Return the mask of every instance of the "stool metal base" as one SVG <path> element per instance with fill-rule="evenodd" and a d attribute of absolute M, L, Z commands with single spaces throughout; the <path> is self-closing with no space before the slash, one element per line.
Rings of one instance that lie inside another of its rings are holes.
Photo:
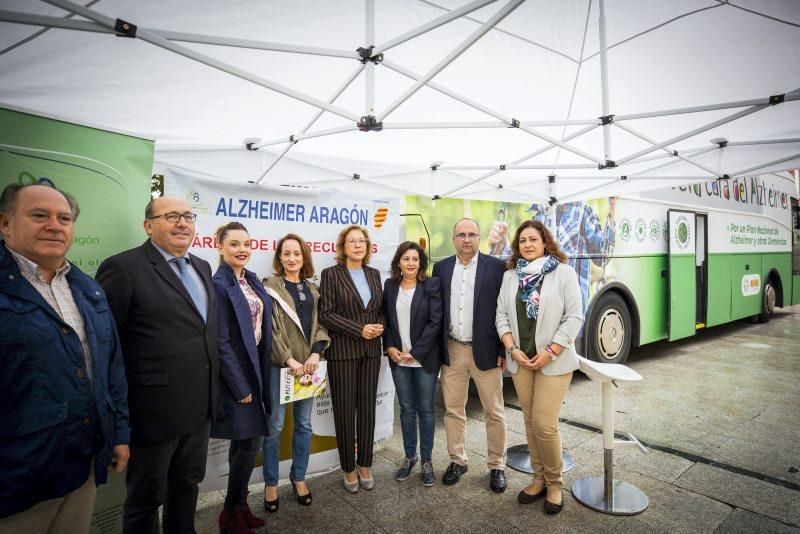
<path fill-rule="evenodd" d="M 533 474 L 530 458 L 529 449 L 526 443 L 507 448 L 507 460 L 506 465 L 511 468 L 518 471 L 529 474 Z M 575 463 L 573 458 L 569 452 L 562 450 L 562 455 L 563 465 L 562 472 L 565 473 L 572 469 Z"/>
<path fill-rule="evenodd" d="M 605 482 L 603 477 L 585 477 L 575 481 L 572 486 L 571 491 L 575 499 L 586 506 L 602 513 L 614 515 L 636 515 L 646 510 L 649 505 L 649 498 L 640 490 L 631 484 L 617 480 L 613 480 L 613 503 L 607 503 L 605 493 Z"/>

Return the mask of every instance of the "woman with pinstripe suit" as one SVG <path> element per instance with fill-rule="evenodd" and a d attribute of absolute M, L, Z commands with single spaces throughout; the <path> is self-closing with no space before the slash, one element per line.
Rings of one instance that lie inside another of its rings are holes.
<path fill-rule="evenodd" d="M 384 327 L 384 316 L 382 302 L 382 287 L 379 271 L 367 265 L 372 254 L 372 244 L 366 229 L 357 225 L 352 225 L 343 229 L 338 236 L 336 246 L 337 265 L 324 269 L 321 274 L 320 291 L 320 321 L 328 330 L 331 340 L 326 356 L 340 464 L 344 474 L 344 487 L 353 494 L 361 487 L 368 490 L 373 488 L 375 483 L 371 471 L 374 436 L 376 391 L 381 362 L 381 337 Z"/>

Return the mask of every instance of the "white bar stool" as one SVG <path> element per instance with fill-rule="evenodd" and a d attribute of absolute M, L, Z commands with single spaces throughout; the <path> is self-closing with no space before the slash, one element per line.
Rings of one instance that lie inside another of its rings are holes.
<path fill-rule="evenodd" d="M 626 434 L 630 440 L 614 440 L 614 406 L 613 387 L 618 387 L 616 381 L 638 381 L 644 379 L 639 373 L 623 365 L 594 362 L 580 356 L 580 370 L 592 380 L 601 382 L 602 386 L 604 473 L 603 477 L 585 477 L 577 480 L 573 483 L 571 491 L 576 500 L 588 507 L 606 514 L 617 515 L 636 515 L 646 510 L 649 504 L 648 497 L 636 487 L 628 483 L 613 479 L 613 452 L 615 448 L 625 448 L 638 447 L 643 452 L 650 452 L 631 433 Z"/>

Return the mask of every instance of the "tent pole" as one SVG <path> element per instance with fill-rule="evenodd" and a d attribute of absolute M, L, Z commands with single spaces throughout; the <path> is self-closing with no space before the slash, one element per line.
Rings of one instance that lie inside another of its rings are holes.
<path fill-rule="evenodd" d="M 609 95 L 608 72 L 607 46 L 606 31 L 606 21 L 604 9 L 604 0 L 599 0 L 599 36 L 600 66 L 602 101 L 602 117 L 609 117 Z M 604 119 L 603 126 L 604 159 L 608 161 L 612 159 L 610 156 L 611 150 L 610 127 L 611 123 Z"/>
<path fill-rule="evenodd" d="M 377 46 L 373 49 L 373 54 L 380 54 L 396 46 L 437 28 L 454 20 L 494 2 L 498 0 L 473 0 L 473 1 L 461 7 L 432 20 L 418 27 Z"/>
<path fill-rule="evenodd" d="M 399 106 L 411 97 L 428 82 L 457 58 L 477 41 L 521 4 L 525 0 L 510 0 L 507 4 L 496 13 L 485 23 L 471 34 L 471 35 L 448 54 L 415 83 L 402 94 L 397 99 L 378 115 L 377 122 L 381 122 Z"/>
<path fill-rule="evenodd" d="M 301 46 L 245 39 L 223 37 L 156 29 L 146 29 L 150 33 L 171 41 L 189 42 L 193 43 L 273 51 L 353 59 L 360 59 L 359 55 L 353 51 Z M 16 12 L 4 10 L 0 10 L 0 21 L 21 24 L 99 33 L 116 34 L 113 26 L 109 28 L 94 22 Z"/>
<path fill-rule="evenodd" d="M 737 171 L 730 176 L 739 176 L 763 169 L 770 166 L 789 161 L 796 159 L 800 159 L 800 153 L 796 153 L 786 157 L 766 163 L 758 165 L 745 169 Z"/>
<path fill-rule="evenodd" d="M 470 180 L 467 183 L 439 195 L 443 197 L 449 196 L 458 191 L 501 172 L 501 169 L 496 169 L 477 178 Z M 514 166 L 551 149 L 555 146 L 551 144 L 551 145 L 544 147 L 522 157 L 507 165 L 505 169 L 514 168 Z M 575 138 L 597 127 L 599 125 L 593 124 L 564 138 L 565 141 Z"/>
<path fill-rule="evenodd" d="M 672 115 L 694 113 L 717 110 L 748 107 L 752 106 L 771 105 L 770 97 L 762 98 L 707 105 L 673 109 L 650 112 L 620 115 L 616 115 L 614 119 L 616 121 L 661 117 Z M 791 101 L 800 100 L 800 90 L 795 90 L 785 94 L 784 101 Z"/>
<path fill-rule="evenodd" d="M 716 127 L 733 121 L 751 114 L 770 106 L 768 103 L 750 107 L 728 116 L 665 141 L 656 144 L 651 147 L 645 149 L 617 160 L 618 165 L 627 162 L 654 151 L 688 138 L 712 129 Z"/>
<path fill-rule="evenodd" d="M 671 159 L 670 161 L 654 166 L 644 170 L 629 174 L 628 177 L 638 176 L 642 176 L 650 172 L 673 165 L 679 162 L 679 159 Z M 694 156 L 700 155 L 716 150 L 721 149 L 717 146 L 711 146 L 703 149 L 692 154 Z M 716 175 L 718 173 L 712 173 Z"/>
<path fill-rule="evenodd" d="M 375 62 L 367 60 L 365 63 L 365 116 L 374 116 L 375 112 Z M 375 0 L 365 0 L 365 40 L 364 47 L 368 48 L 374 44 L 375 40 Z M 376 52 L 372 51 L 369 55 L 374 56 Z"/>
<path fill-rule="evenodd" d="M 365 67 L 361 64 L 335 92 L 327 101 L 332 104 L 360 74 Z M 288 152 L 296 143 L 296 140 L 287 145 L 282 152 L 262 174 L 258 179 L 253 182 L 257 187 L 266 176 Z M 314 115 L 301 130 L 301 135 L 306 133 L 310 128 L 320 117 L 323 113 L 323 110 L 318 110 Z M 254 148 L 260 148 L 266 145 L 258 144 Z"/>
<path fill-rule="evenodd" d="M 699 163 L 694 161 L 691 159 L 682 155 L 676 150 L 667 146 L 665 146 L 660 149 L 668 153 L 685 162 L 697 167 L 718 177 L 722 177 L 719 170 L 714 170 Z M 656 141 L 641 133 L 621 123 L 613 123 L 619 128 L 653 145 L 657 145 Z"/>
<path fill-rule="evenodd" d="M 146 42 L 204 64 L 253 83 L 337 115 L 355 122 L 360 120 L 360 116 L 335 106 L 331 105 L 326 102 L 255 75 L 237 67 L 177 44 L 171 42 L 164 38 L 139 28 L 136 33 L 136 37 Z M 89 19 L 110 28 L 115 28 L 115 19 L 85 8 L 68 0 L 42 0 L 47 3 Z"/>
<path fill-rule="evenodd" d="M 552 144 L 532 154 L 528 158 L 532 157 L 552 148 L 557 145 L 568 151 L 583 157 L 598 164 L 603 164 L 605 161 L 563 143 L 585 133 L 593 129 L 599 125 L 599 121 L 595 119 L 587 127 L 564 138 L 561 142 L 549 136 L 542 134 L 537 131 L 519 124 L 520 130 L 545 140 Z M 486 107 L 449 89 L 434 82 L 428 81 L 427 86 L 479 111 L 503 121 L 509 125 L 514 125 L 514 119 Z M 411 71 L 399 65 L 389 61 L 383 60 L 382 65 L 409 78 L 419 81 L 422 77 Z"/>
<path fill-rule="evenodd" d="M 383 123 L 383 129 L 444 129 L 473 128 L 477 129 L 484 128 L 510 128 L 509 123 L 501 121 L 450 121 L 448 122 L 397 122 Z M 593 120 L 557 121 L 520 121 L 520 126 L 543 126 L 547 127 L 552 126 L 581 125 L 600 125 L 598 118 Z"/>
<path fill-rule="evenodd" d="M 542 170 L 555 169 L 559 170 L 572 169 L 596 169 L 597 167 L 592 164 L 565 164 L 561 165 L 506 165 L 504 170 Z M 458 171 L 473 171 L 502 170 L 497 165 L 489 166 L 467 166 L 442 166 L 437 170 Z"/>

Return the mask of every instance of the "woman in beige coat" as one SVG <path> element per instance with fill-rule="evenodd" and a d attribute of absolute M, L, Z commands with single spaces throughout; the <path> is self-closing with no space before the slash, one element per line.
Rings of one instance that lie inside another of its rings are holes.
<path fill-rule="evenodd" d="M 267 292 L 273 300 L 272 329 L 272 384 L 279 384 L 281 367 L 288 367 L 295 376 L 313 373 L 318 367 L 322 353 L 330 343 L 326 330 L 318 321 L 319 292 L 317 286 L 308 280 L 315 275 L 310 251 L 304 240 L 299 235 L 289 234 L 279 240 L 273 262 L 274 275 L 265 282 Z M 290 477 L 296 499 L 302 505 L 309 506 L 312 502 L 312 495 L 305 482 L 305 476 L 308 464 L 312 432 L 311 417 L 314 401 L 314 397 L 293 402 L 293 421 L 292 462 Z M 277 489 L 279 477 L 279 442 L 287 405 L 279 403 L 280 388 L 276 386 L 271 389 L 273 396 L 267 425 L 268 433 L 263 446 L 265 491 L 264 506 L 267 512 L 276 512 L 279 505 Z"/>
<path fill-rule="evenodd" d="M 507 368 L 511 373 L 524 416 L 526 432 L 534 474 L 532 483 L 518 494 L 518 502 L 528 504 L 546 495 L 544 510 L 549 514 L 559 513 L 563 507 L 562 494 L 563 486 L 561 444 L 557 423 L 573 372 L 580 366 L 572 345 L 580 330 L 583 320 L 580 289 L 575 271 L 566 262 L 566 258 L 548 230 L 538 221 L 526 221 L 517 229 L 511 246 L 512 254 L 501 286 L 496 314 L 496 328 L 505 348 Z"/>

